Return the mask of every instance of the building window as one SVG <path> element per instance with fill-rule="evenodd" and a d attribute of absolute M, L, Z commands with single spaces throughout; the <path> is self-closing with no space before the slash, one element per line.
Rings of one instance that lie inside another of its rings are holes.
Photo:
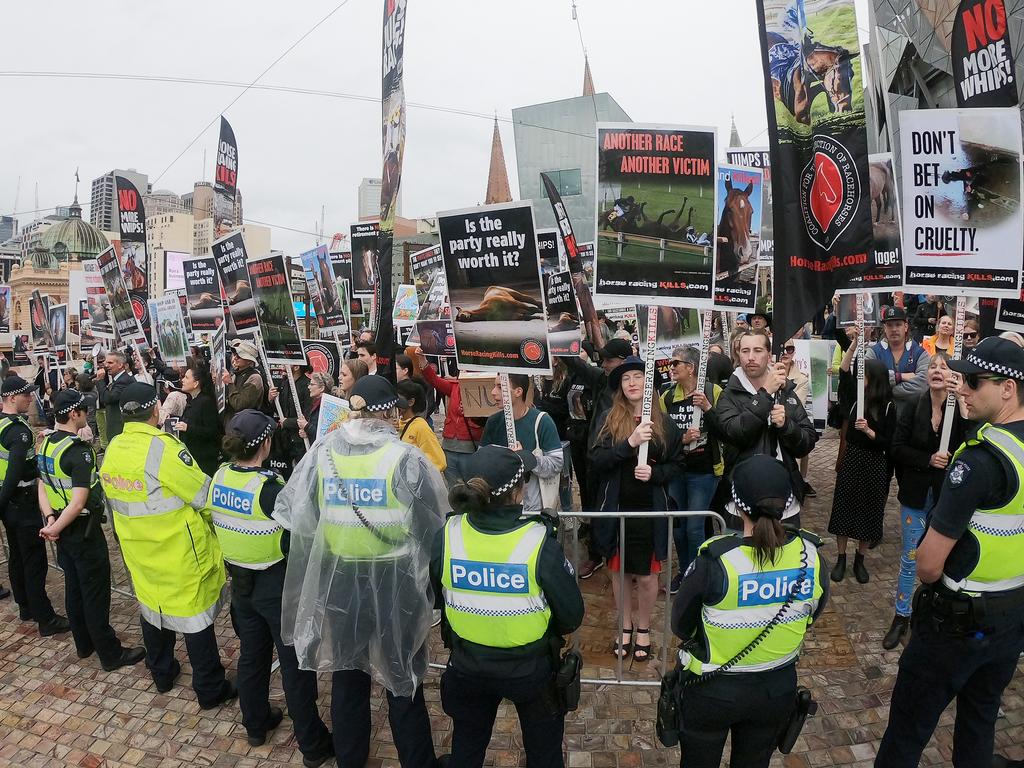
<path fill-rule="evenodd" d="M 546 173 L 563 197 L 582 194 L 581 175 L 581 169 L 574 169 L 572 170 L 548 171 Z M 541 181 L 542 196 L 546 198 L 548 196 L 542 180 Z"/>

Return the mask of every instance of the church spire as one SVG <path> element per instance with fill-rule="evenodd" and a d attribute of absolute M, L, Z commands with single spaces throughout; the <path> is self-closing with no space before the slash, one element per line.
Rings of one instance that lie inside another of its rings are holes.
<path fill-rule="evenodd" d="M 729 148 L 735 148 L 742 147 L 743 145 L 738 133 L 735 121 L 734 115 L 731 116 L 731 130 Z"/>
<path fill-rule="evenodd" d="M 512 202 L 511 194 L 497 117 L 495 116 L 493 128 L 492 143 L 485 204 Z"/>
<path fill-rule="evenodd" d="M 594 96 L 595 92 L 592 76 L 587 55 L 585 54 L 585 66 L 583 84 L 583 96 Z"/>

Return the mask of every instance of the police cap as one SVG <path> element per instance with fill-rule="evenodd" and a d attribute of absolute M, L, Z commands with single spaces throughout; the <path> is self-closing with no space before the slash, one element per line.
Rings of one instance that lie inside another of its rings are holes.
<path fill-rule="evenodd" d="M 15 375 L 5 378 L 0 389 L 0 396 L 4 397 L 22 394 L 30 392 L 34 389 L 34 384 L 28 382 L 19 376 Z"/>
<path fill-rule="evenodd" d="M 87 410 L 85 399 L 81 392 L 71 389 L 67 389 L 59 392 L 54 398 L 53 402 L 54 414 L 63 416 L 70 413 L 75 410 Z"/>
<path fill-rule="evenodd" d="M 467 478 L 479 477 L 487 482 L 491 489 L 491 495 L 496 497 L 507 493 L 523 480 L 527 473 L 536 468 L 537 460 L 533 453 L 526 451 L 514 451 L 504 446 L 488 445 L 479 448 L 476 452 L 465 457 L 463 461 L 463 475 Z"/>
<path fill-rule="evenodd" d="M 140 382 L 133 382 L 126 387 L 121 394 L 119 402 L 121 412 L 127 416 L 135 416 L 147 412 L 151 412 L 158 401 L 156 389 L 151 385 Z"/>
<path fill-rule="evenodd" d="M 987 374 L 1024 381 L 1024 349 L 1008 339 L 997 337 L 984 338 L 960 360 L 948 360 L 949 368 L 961 374 Z"/>
<path fill-rule="evenodd" d="M 738 463 L 733 471 L 732 501 L 736 508 L 754 519 L 765 516 L 780 519 L 796 503 L 790 474 L 782 462 L 768 455 L 754 455 Z"/>
<path fill-rule="evenodd" d="M 277 426 L 276 421 L 266 414 L 254 409 L 244 409 L 233 416 L 227 424 L 226 431 L 227 435 L 238 434 L 246 443 L 246 447 L 251 448 L 261 444 L 269 437 Z"/>

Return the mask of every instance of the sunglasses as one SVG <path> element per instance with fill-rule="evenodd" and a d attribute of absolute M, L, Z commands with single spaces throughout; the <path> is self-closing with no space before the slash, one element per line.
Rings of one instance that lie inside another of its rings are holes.
<path fill-rule="evenodd" d="M 979 337 L 979 332 L 963 332 L 963 339 L 973 340 Z"/>
<path fill-rule="evenodd" d="M 692 365 L 694 364 L 682 360 L 674 359 L 670 361 L 673 368 L 679 365 L 686 364 Z"/>
<path fill-rule="evenodd" d="M 966 374 L 963 374 L 963 380 L 966 386 L 972 390 L 978 390 L 981 381 L 1001 382 L 1007 380 L 1007 377 L 991 376 L 982 375 L 977 373 L 970 373 Z"/>
<path fill-rule="evenodd" d="M 783 351 L 788 354 L 793 354 L 795 351 L 795 346 L 793 345 L 788 345 L 783 347 Z"/>

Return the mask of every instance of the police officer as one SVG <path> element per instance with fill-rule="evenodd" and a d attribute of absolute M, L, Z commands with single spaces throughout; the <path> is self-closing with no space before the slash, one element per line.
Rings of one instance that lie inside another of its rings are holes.
<path fill-rule="evenodd" d="M 730 765 L 748 768 L 766 768 L 778 743 L 779 733 L 794 715 L 796 704 L 796 663 L 807 628 L 820 614 L 827 600 L 829 571 L 818 550 L 819 540 L 810 533 L 782 528 L 781 519 L 795 500 L 790 472 L 781 462 L 767 455 L 755 455 L 738 463 L 733 473 L 730 512 L 743 520 L 743 534 L 713 537 L 703 544 L 683 580 L 672 610 L 673 632 L 685 641 L 679 655 L 684 672 L 680 718 L 681 767 L 689 768 L 719 767 L 727 735 L 732 734 Z"/>
<path fill-rule="evenodd" d="M 0 387 L 0 396 L 3 402 L 0 422 L 0 512 L 7 535 L 9 550 L 8 564 L 11 587 L 18 605 L 21 621 L 33 620 L 38 623 L 40 635 L 44 637 L 66 632 L 71 628 L 68 620 L 56 614 L 46 593 L 45 584 L 48 567 L 45 544 L 38 534 L 42 525 L 36 488 L 38 475 L 33 431 L 24 417 L 33 404 L 35 386 L 18 376 L 8 376 Z"/>
<path fill-rule="evenodd" d="M 147 666 L 160 693 L 169 692 L 182 669 L 174 658 L 175 632 L 182 632 L 193 670 L 192 685 L 202 709 L 212 709 L 238 696 L 234 684 L 227 679 L 220 660 L 213 625 L 223 603 L 225 579 L 224 564 L 208 506 L 209 481 L 182 443 L 175 437 L 159 429 L 159 403 L 154 386 L 134 381 L 123 390 L 119 406 L 125 422 L 123 431 L 108 446 L 101 469 L 101 481 L 113 513 L 114 526 L 140 607 Z"/>
<path fill-rule="evenodd" d="M 294 645 L 302 669 L 333 670 L 331 716 L 337 764 L 346 768 L 363 768 L 369 756 L 371 729 L 370 703 L 371 675 L 386 688 L 389 720 L 399 760 L 404 768 L 433 768 L 436 759 L 421 682 L 427 670 L 427 642 L 434 608 L 429 579 L 430 547 L 448 509 L 441 474 L 419 449 L 401 441 L 394 425 L 398 407 L 406 405 L 384 376 L 365 376 L 355 384 L 349 398 L 352 417 L 317 442 L 299 463 L 277 501 L 273 516 L 291 532 L 282 610 L 283 642 Z"/>
<path fill-rule="evenodd" d="M 455 512 L 435 537 L 430 569 L 436 604 L 445 608 L 441 634 L 451 653 L 441 683 L 442 705 L 454 724 L 450 768 L 482 767 L 499 705 L 504 698 L 513 701 L 519 716 L 529 766 L 563 766 L 562 744 L 565 712 L 554 684 L 564 635 L 571 633 L 583 622 L 584 604 L 572 568 L 547 524 L 534 518 L 521 520 L 524 483 L 537 461 L 532 453 L 490 445 L 465 458 L 466 483 L 454 486 L 449 497 Z"/>
<path fill-rule="evenodd" d="M 993 765 L 994 730 L 1003 691 L 1015 672 L 1024 644 L 1024 350 L 1007 339 L 985 338 L 960 361 L 949 361 L 949 367 L 962 375 L 961 393 L 971 419 L 982 425 L 953 455 L 925 534 L 917 549 L 917 574 L 922 583 L 913 602 L 911 639 L 903 652 L 891 702 L 889 722 L 874 764 L 880 768 L 916 766 L 941 714 L 955 697 L 958 701 L 951 763 L 957 768 Z"/>
<path fill-rule="evenodd" d="M 277 473 L 261 468 L 269 453 L 277 421 L 258 411 L 246 408 L 234 416 L 228 424 L 222 446 L 229 461 L 221 466 L 212 478 L 210 500 L 214 525 L 232 581 L 231 620 L 241 642 L 237 683 L 242 718 L 251 747 L 265 744 L 267 733 L 281 724 L 283 710 L 269 705 L 269 688 L 274 647 L 280 661 L 284 692 L 306 768 L 323 765 L 334 753 L 331 737 L 317 710 L 317 683 L 315 671 L 300 670 L 294 648 L 281 640 L 281 611 L 289 533 L 270 515 L 284 483 Z"/>
<path fill-rule="evenodd" d="M 86 426 L 87 406 L 84 396 L 76 390 L 63 390 L 56 395 L 53 402 L 56 431 L 45 438 L 38 456 L 39 475 L 38 501 L 47 524 L 39 533 L 43 538 L 56 542 L 57 558 L 65 576 L 65 604 L 79 658 L 85 659 L 97 652 L 104 670 L 109 671 L 136 664 L 145 657 L 145 649 L 141 647 L 123 648 L 110 625 L 111 578 L 108 548 L 101 526 L 104 509 L 103 496 L 96 468 L 96 458 L 90 445 L 78 437 L 78 431 Z"/>

